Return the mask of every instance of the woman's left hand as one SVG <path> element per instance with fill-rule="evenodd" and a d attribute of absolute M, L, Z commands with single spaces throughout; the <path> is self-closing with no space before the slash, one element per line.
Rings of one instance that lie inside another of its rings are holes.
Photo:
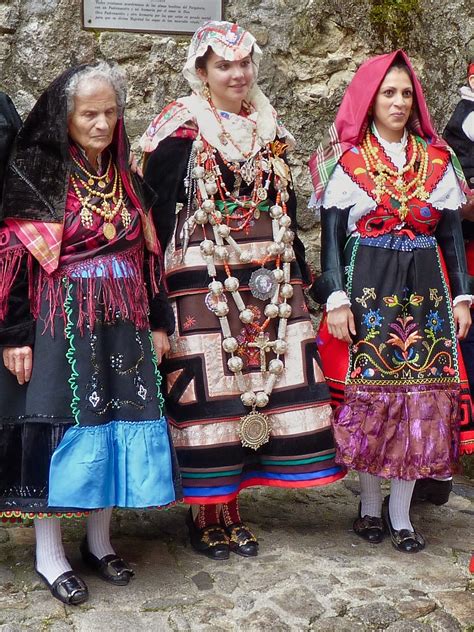
<path fill-rule="evenodd" d="M 453 309 L 454 320 L 458 339 L 461 340 L 465 339 L 468 333 L 469 329 L 471 325 L 471 320 L 470 307 L 468 301 L 462 301 L 456 305 Z"/>
<path fill-rule="evenodd" d="M 153 344 L 157 360 L 158 365 L 160 364 L 164 356 L 169 352 L 170 346 L 168 336 L 165 330 L 156 330 L 151 332 L 152 336 Z"/>
<path fill-rule="evenodd" d="M 135 154 L 131 151 L 130 150 L 129 159 L 129 165 L 132 172 L 133 173 L 137 174 L 139 177 L 143 178 L 143 174 L 142 170 L 138 164 Z"/>

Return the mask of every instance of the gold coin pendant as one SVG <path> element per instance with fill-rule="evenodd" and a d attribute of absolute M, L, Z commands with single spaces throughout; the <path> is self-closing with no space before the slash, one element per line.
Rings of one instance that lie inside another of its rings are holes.
<path fill-rule="evenodd" d="M 104 235 L 107 240 L 112 240 L 116 235 L 116 230 L 115 225 L 109 222 L 104 222 L 102 229 Z"/>
<path fill-rule="evenodd" d="M 105 181 L 101 180 L 98 183 L 99 188 L 103 189 L 106 188 L 107 185 Z"/>

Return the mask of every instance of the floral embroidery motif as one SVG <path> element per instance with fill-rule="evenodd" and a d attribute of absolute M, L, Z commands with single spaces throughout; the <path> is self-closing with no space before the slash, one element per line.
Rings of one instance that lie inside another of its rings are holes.
<path fill-rule="evenodd" d="M 430 311 L 426 318 L 427 325 L 427 329 L 424 330 L 430 337 L 434 339 L 434 335 L 438 332 L 441 331 L 444 324 L 444 319 L 441 318 L 438 312 Z"/>
<path fill-rule="evenodd" d="M 380 312 L 380 308 L 376 310 L 371 310 L 363 316 L 363 322 L 369 330 L 374 331 L 381 325 L 384 319 Z"/>
<path fill-rule="evenodd" d="M 350 379 L 360 382 L 381 383 L 386 381 L 403 380 L 413 383 L 420 379 L 427 381 L 431 379 L 452 379 L 456 374 L 452 352 L 452 344 L 446 324 L 446 317 L 442 317 L 436 308 L 428 310 L 420 321 L 426 323 L 422 333 L 419 320 L 414 318 L 413 311 L 423 307 L 425 297 L 409 291 L 406 287 L 401 296 L 395 294 L 383 297 L 383 302 L 388 309 L 395 312 L 393 321 L 385 308 L 369 309 L 362 315 L 362 324 L 366 329 L 365 336 L 352 347 L 353 361 Z M 443 298 L 436 292 L 430 292 L 430 298 L 436 306 Z"/>

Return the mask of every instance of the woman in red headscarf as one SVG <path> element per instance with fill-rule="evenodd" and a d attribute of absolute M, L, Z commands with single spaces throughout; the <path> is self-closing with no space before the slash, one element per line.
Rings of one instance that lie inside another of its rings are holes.
<path fill-rule="evenodd" d="M 426 543 L 410 522 L 409 508 L 415 480 L 428 477 L 449 478 L 458 456 L 461 380 L 457 341 L 465 336 L 470 324 L 470 291 L 458 210 L 465 198 L 449 150 L 432 126 L 420 84 L 404 51 L 373 57 L 360 67 L 346 91 L 327 143 L 321 145 L 310 162 L 317 204 L 321 207 L 322 247 L 322 274 L 311 289 L 315 298 L 327 306 L 327 318 L 319 339 L 324 368 L 338 403 L 334 425 L 339 462 L 360 473 L 361 503 L 353 530 L 371 543 L 381 542 L 386 524 L 396 549 L 411 553 L 422 550 Z M 391 495 L 382 512 L 381 479 L 391 479 Z"/>

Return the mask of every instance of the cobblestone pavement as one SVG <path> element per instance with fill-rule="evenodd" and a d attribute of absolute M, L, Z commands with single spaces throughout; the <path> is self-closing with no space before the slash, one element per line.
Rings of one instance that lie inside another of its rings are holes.
<path fill-rule="evenodd" d="M 127 587 L 112 587 L 94 576 L 79 560 L 78 545 L 83 533 L 81 520 L 69 521 L 64 530 L 67 552 L 73 565 L 87 581 L 91 596 L 87 603 L 79 607 L 65 607 L 52 598 L 32 570 L 34 534 L 32 528 L 15 526 L 0 529 L 0 632 L 18 632 L 26 630 L 56 632 L 153 631 L 277 632 L 296 631 L 353 632 L 379 630 L 390 632 L 474 632 L 474 583 L 468 571 L 470 552 L 474 547 L 474 481 L 458 478 L 449 503 L 443 507 L 417 506 L 412 512 L 415 523 L 426 537 L 427 549 L 413 556 L 396 552 L 387 539 L 380 545 L 369 545 L 355 535 L 350 528 L 358 502 L 356 479 L 350 477 L 324 489 L 303 491 L 253 490 L 242 494 L 242 511 L 260 538 L 260 555 L 255 559 L 244 559 L 234 555 L 226 562 L 213 562 L 189 549 L 184 522 L 186 507 L 178 507 L 166 512 L 117 512 L 112 526 L 116 549 L 136 568 L 137 578 Z"/>

